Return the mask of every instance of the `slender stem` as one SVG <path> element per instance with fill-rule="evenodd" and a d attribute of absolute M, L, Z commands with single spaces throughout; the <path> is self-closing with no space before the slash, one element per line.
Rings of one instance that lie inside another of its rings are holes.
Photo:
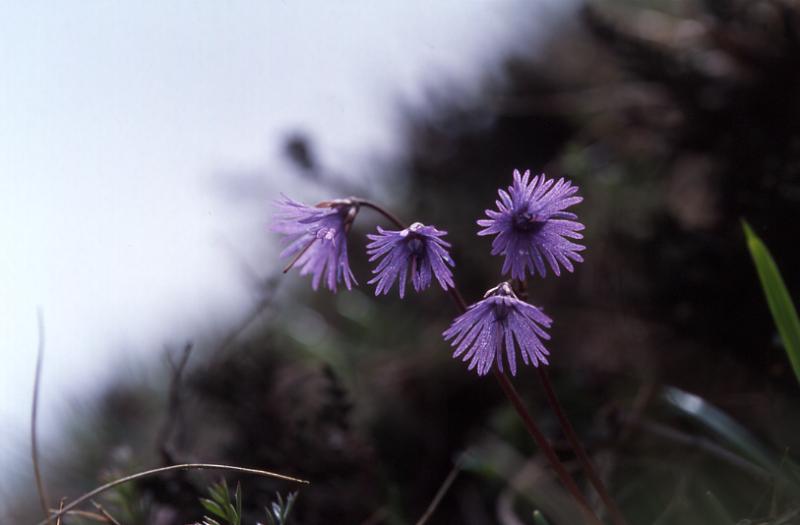
<path fill-rule="evenodd" d="M 466 303 L 457 287 L 455 287 L 448 290 L 449 293 L 453 299 L 459 309 L 460 313 L 464 313 L 468 308 Z"/>
<path fill-rule="evenodd" d="M 493 373 L 501 388 L 523 422 L 526 429 L 538 446 L 542 450 L 564 486 L 581 506 L 587 518 L 593 523 L 598 524 L 602 523 L 591 508 L 589 502 L 581 492 L 574 480 L 559 459 L 552 446 L 536 424 L 533 418 L 529 413 L 513 385 L 504 372 L 494 368 Z M 448 290 L 461 314 L 467 310 L 467 305 L 460 292 L 456 287 Z"/>
<path fill-rule="evenodd" d="M 157 434 L 156 444 L 157 450 L 161 455 L 163 463 L 166 465 L 177 463 L 174 459 L 170 444 L 177 425 L 181 422 L 181 379 L 192 351 L 192 342 L 185 344 L 180 361 L 176 364 L 168 353 L 167 359 L 172 369 L 167 405 L 167 415 L 160 429 Z"/>
<path fill-rule="evenodd" d="M 119 521 L 115 518 L 108 512 L 98 503 L 94 501 L 92 503 L 101 515 L 110 523 L 114 525 L 121 525 Z"/>
<path fill-rule="evenodd" d="M 456 479 L 461 470 L 461 461 L 459 459 L 451 470 L 424 513 L 415 524 L 418 525 L 425 525 L 429 520 L 446 494 L 449 489 Z"/>
<path fill-rule="evenodd" d="M 37 491 L 41 506 L 45 516 L 49 515 L 49 508 L 47 492 L 42 478 L 38 454 L 37 425 L 38 402 L 43 358 L 45 342 L 44 333 L 44 323 L 42 311 L 37 310 L 38 334 L 39 339 L 35 372 L 31 415 L 31 454 Z"/>
<path fill-rule="evenodd" d="M 522 420 L 528 432 L 533 438 L 539 448 L 543 451 L 563 484 L 582 507 L 588 519 L 594 523 L 602 523 L 594 513 L 589 503 L 578 487 L 573 478 L 564 467 L 548 440 L 539 429 L 532 417 L 525 407 L 519 395 L 513 385 L 504 372 L 494 368 L 493 373 L 504 393 Z M 464 300 L 457 288 L 452 288 L 450 292 L 459 310 L 463 313 L 467 308 Z M 539 371 L 544 367 L 538 367 Z"/>
<path fill-rule="evenodd" d="M 556 394 L 545 367 L 537 367 L 537 371 L 548 401 L 553 411 L 557 416 L 571 447 L 581 463 L 584 471 L 608 510 L 611 518 L 615 525 L 627 525 L 622 513 L 610 495 L 605 485 L 598 474 L 580 441 Z M 528 300 L 527 281 L 514 279 L 519 296 L 524 302 Z"/>
<path fill-rule="evenodd" d="M 58 512 L 62 511 L 63 510 L 64 504 L 66 498 L 62 497 L 60 500 L 59 504 L 59 508 Z M 59 514 L 55 525 L 61 525 L 64 514 Z M 71 511 L 74 513 L 80 512 L 82 511 Z M 49 512 L 48 515 L 49 517 Z"/>
<path fill-rule="evenodd" d="M 582 507 L 587 517 L 592 523 L 603 524 L 592 510 L 588 501 L 581 492 L 574 480 L 561 463 L 549 442 L 539 429 L 525 407 L 519 395 L 505 373 L 494 368 L 493 373 L 503 391 L 512 404 L 523 421 L 527 430 L 536 442 L 538 447 L 544 452 L 557 474 L 560 480 Z"/>
<path fill-rule="evenodd" d="M 310 242 L 294 256 L 291 260 L 285 267 L 282 272 L 282 273 L 286 274 L 297 262 L 311 247 L 318 239 L 315 238 Z"/>
<path fill-rule="evenodd" d="M 275 478 L 309 485 L 308 481 L 284 475 L 262 470 L 218 464 L 192 463 L 168 466 L 137 473 L 115 480 L 98 487 L 74 500 L 54 513 L 36 525 L 45 525 L 58 518 L 76 507 L 82 503 L 114 487 L 128 482 L 174 470 L 200 470 L 209 469 L 224 470 Z"/>
<path fill-rule="evenodd" d="M 379 213 L 396 226 L 401 229 L 405 229 L 406 227 L 404 223 L 400 219 L 390 212 L 381 206 L 368 200 L 359 198 L 354 200 L 360 205 L 369 208 Z"/>
<path fill-rule="evenodd" d="M 88 511 L 73 510 L 66 513 L 60 517 L 67 516 L 73 516 L 100 523 L 109 523 L 108 519 L 104 516 L 102 514 Z M 52 512 L 57 512 L 57 510 L 53 508 Z M 57 521 L 56 525 L 61 525 Z"/>
<path fill-rule="evenodd" d="M 581 443 L 555 392 L 547 372 L 544 367 L 537 367 L 538 374 L 550 406 L 557 416 L 564 432 L 569 442 L 579 459 L 587 476 L 607 508 L 614 525 L 628 525 L 617 505 L 609 493 L 605 485 L 597 473 L 589 457 Z"/>

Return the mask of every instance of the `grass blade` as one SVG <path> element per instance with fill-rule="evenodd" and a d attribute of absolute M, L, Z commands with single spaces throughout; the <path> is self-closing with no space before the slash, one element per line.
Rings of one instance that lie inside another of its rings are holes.
<path fill-rule="evenodd" d="M 762 288 L 785 349 L 799 383 L 800 381 L 800 319 L 777 266 L 766 246 L 751 228 L 747 222 L 743 221 L 743 227 L 748 247 L 755 264 Z"/>
<path fill-rule="evenodd" d="M 672 386 L 665 386 L 659 397 L 670 407 L 681 414 L 695 421 L 712 432 L 726 443 L 733 446 L 738 452 L 756 463 L 769 472 L 774 473 L 779 470 L 778 463 L 773 456 L 748 430 L 719 408 L 698 396 Z"/>

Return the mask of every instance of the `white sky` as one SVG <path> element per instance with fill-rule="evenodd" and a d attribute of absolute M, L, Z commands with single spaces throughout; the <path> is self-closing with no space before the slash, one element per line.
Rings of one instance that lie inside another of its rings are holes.
<path fill-rule="evenodd" d="M 0 469 L 28 468 L 27 425 L 37 342 L 36 307 L 44 311 L 47 342 L 41 416 L 45 433 L 57 426 L 59 411 L 91 386 L 97 386 L 145 352 L 190 339 L 203 324 L 234 319 L 250 298 L 226 242 L 248 259 L 266 248 L 270 236 L 253 240 L 259 218 L 248 212 L 247 219 L 220 196 L 214 176 L 239 170 L 263 172 L 272 191 L 286 190 L 291 181 L 281 177 L 276 152 L 284 132 L 298 128 L 310 130 L 323 157 L 338 165 L 392 151 L 394 101 L 420 96 L 425 87 L 444 79 L 469 84 L 499 50 L 516 44 L 515 32 L 541 30 L 534 22 L 522 27 L 516 17 L 528 1 L 432 2 L 159 1 L 117 2 L 83 0 L 71 2 L 0 2 L 0 426 Z M 537 1 L 551 13 L 560 0 Z M 270 216 L 267 197 L 262 218 Z"/>

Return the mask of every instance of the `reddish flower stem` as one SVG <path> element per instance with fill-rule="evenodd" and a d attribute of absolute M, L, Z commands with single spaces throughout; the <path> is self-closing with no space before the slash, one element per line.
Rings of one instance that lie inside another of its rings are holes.
<path fill-rule="evenodd" d="M 512 405 L 523 422 L 526 429 L 538 446 L 542 450 L 564 486 L 581 506 L 587 519 L 592 523 L 603 525 L 602 523 L 593 511 L 589 503 L 578 487 L 574 480 L 562 464 L 550 443 L 538 427 L 528 411 L 518 393 L 505 373 L 500 371 L 495 367 L 492 372 L 503 392 Z M 449 290 L 460 313 L 464 313 L 467 309 L 467 305 L 460 292 L 456 287 Z"/>
<path fill-rule="evenodd" d="M 579 504 L 589 522 L 598 525 L 602 525 L 602 523 L 593 511 L 587 499 L 581 492 L 573 478 L 562 464 L 550 443 L 538 427 L 522 401 L 513 385 L 506 375 L 495 368 L 494 375 L 503 392 L 522 420 L 526 429 L 538 446 L 542 450 L 561 482 Z M 402 221 L 383 207 L 365 199 L 354 199 L 359 205 L 374 210 L 401 229 L 406 227 Z M 465 313 L 468 307 L 458 288 L 454 287 L 448 290 L 460 313 Z"/>
<path fill-rule="evenodd" d="M 519 395 L 513 385 L 504 372 L 500 372 L 495 366 L 493 373 L 501 388 L 506 396 L 512 404 L 523 422 L 528 432 L 546 456 L 562 483 L 581 506 L 586 518 L 593 524 L 603 525 L 592 509 L 588 501 L 581 492 L 574 480 L 562 464 L 546 437 L 542 433 L 525 407 Z"/>
<path fill-rule="evenodd" d="M 405 224 L 398 218 L 390 212 L 381 206 L 368 200 L 357 198 L 352 199 L 361 206 L 372 209 L 382 215 L 388 220 L 398 227 L 401 230 L 406 228 Z"/>
<path fill-rule="evenodd" d="M 597 473 L 589 457 L 581 443 L 555 392 L 545 367 L 536 367 L 542 385 L 545 391 L 550 406 L 557 416 L 564 432 L 572 448 L 578 457 L 587 476 L 607 508 L 614 525 L 628 525 L 620 510 L 611 496 L 602 480 Z"/>
<path fill-rule="evenodd" d="M 563 431 L 580 462 L 584 471 L 608 510 L 614 525 L 628 525 L 619 508 L 609 493 L 604 483 L 597 473 L 589 457 L 581 443 L 555 392 L 545 367 L 537 367 L 538 376 L 545 391 L 548 402 L 551 408 L 558 418 Z M 527 285 L 526 281 L 514 279 L 514 283 L 520 299 L 527 301 L 528 297 Z"/>

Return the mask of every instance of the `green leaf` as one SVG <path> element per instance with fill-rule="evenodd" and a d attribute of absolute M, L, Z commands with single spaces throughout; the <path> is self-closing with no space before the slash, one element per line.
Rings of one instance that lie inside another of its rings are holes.
<path fill-rule="evenodd" d="M 228 512 L 227 519 L 230 525 L 240 525 L 240 519 L 234 504 L 229 502 L 227 505 Z"/>
<path fill-rule="evenodd" d="M 240 523 L 242 514 L 242 494 L 241 483 L 237 482 L 234 498 L 236 509 L 237 525 Z"/>
<path fill-rule="evenodd" d="M 799 383 L 800 381 L 800 319 L 777 266 L 766 246 L 754 232 L 746 221 L 742 221 L 747 244 L 755 264 L 762 288 L 766 296 L 767 302 L 773 318 L 781 337 L 783 345 Z"/>
<path fill-rule="evenodd" d="M 233 502 L 226 482 L 224 478 L 221 482 L 210 485 L 208 489 L 211 499 L 201 498 L 201 503 L 206 510 L 212 514 L 224 520 L 227 525 L 241 525 L 241 510 L 242 506 L 241 497 L 241 487 L 238 483 Z"/>

